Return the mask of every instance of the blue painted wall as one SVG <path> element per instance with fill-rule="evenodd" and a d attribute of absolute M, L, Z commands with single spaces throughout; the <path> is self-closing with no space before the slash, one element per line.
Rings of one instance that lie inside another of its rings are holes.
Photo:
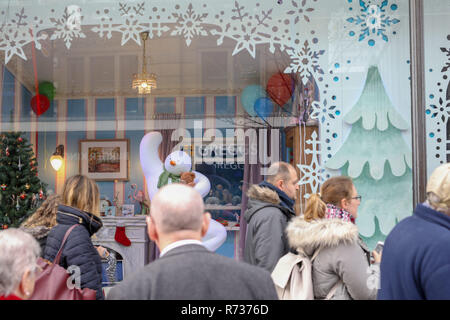
<path fill-rule="evenodd" d="M 86 129 L 86 123 L 82 122 L 87 118 L 87 110 L 86 101 L 83 99 L 76 99 L 72 100 L 67 100 L 67 114 L 68 126 L 70 128 L 70 123 L 77 121 L 77 124 L 81 123 L 81 128 L 76 131 L 72 131 L 68 128 L 66 135 L 66 139 L 67 143 L 65 146 L 66 172 L 66 177 L 68 178 L 79 173 L 79 141 L 87 138 Z"/>
<path fill-rule="evenodd" d="M 3 67 L 3 73 L 2 108 L 1 112 L 2 116 L 2 122 L 11 122 L 14 118 L 14 108 L 15 86 L 15 79 L 13 75 L 7 68 Z"/>
<path fill-rule="evenodd" d="M 116 131 L 107 131 L 103 130 L 100 126 L 101 121 L 116 121 L 116 116 L 115 99 L 109 98 L 107 99 L 96 99 L 95 110 L 96 108 L 96 119 L 97 123 L 96 126 L 95 139 L 116 139 Z M 99 187 L 101 198 L 110 199 L 108 200 L 112 201 L 114 197 L 114 181 L 98 181 L 97 183 Z"/>
<path fill-rule="evenodd" d="M 125 129 L 125 138 L 130 139 L 130 155 L 129 153 L 130 165 L 129 180 L 125 184 L 125 203 L 134 205 L 135 214 L 140 213 L 140 206 L 138 202 L 133 202 L 132 196 L 134 191 L 131 187 L 132 184 L 136 184 L 137 190 L 144 190 L 144 180 L 142 168 L 140 163 L 139 150 L 141 140 L 145 134 L 145 130 L 132 130 L 133 128 L 126 126 Z M 141 120 L 145 119 L 145 99 L 137 98 L 129 98 L 125 100 L 125 120 Z"/>

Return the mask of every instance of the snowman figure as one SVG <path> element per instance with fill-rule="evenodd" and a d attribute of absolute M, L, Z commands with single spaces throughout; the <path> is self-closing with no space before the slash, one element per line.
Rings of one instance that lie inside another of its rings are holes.
<path fill-rule="evenodd" d="M 162 135 L 158 132 L 150 132 L 143 137 L 140 144 L 140 160 L 147 184 L 148 193 L 150 202 L 160 187 L 170 183 L 179 183 L 182 172 L 193 172 L 195 175 L 194 183 L 195 183 L 194 189 L 197 190 L 204 198 L 209 192 L 211 187 L 209 179 L 199 172 L 191 170 L 192 164 L 190 156 L 182 151 L 175 151 L 168 156 L 163 164 L 159 157 L 158 148 L 162 141 Z M 226 229 L 219 223 L 212 219 L 207 233 L 202 239 L 203 245 L 211 251 L 217 250 L 226 240 Z"/>
<path fill-rule="evenodd" d="M 181 151 L 177 151 L 170 154 L 166 159 L 164 165 L 164 169 L 159 177 L 157 187 L 160 188 L 166 184 L 175 183 L 179 183 L 182 172 L 191 172 L 191 158 L 185 152 Z"/>

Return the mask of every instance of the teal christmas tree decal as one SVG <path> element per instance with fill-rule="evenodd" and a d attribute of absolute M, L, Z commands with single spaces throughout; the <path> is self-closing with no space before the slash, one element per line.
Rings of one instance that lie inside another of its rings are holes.
<path fill-rule="evenodd" d="M 32 149 L 26 138 L 22 137 L 21 133 L 10 132 L 0 134 L 0 228 L 5 229 L 11 227 L 17 227 L 40 206 L 45 197 L 46 191 L 46 185 L 39 180 L 37 170 L 37 163 Z"/>
<path fill-rule="evenodd" d="M 352 126 L 350 134 L 338 152 L 326 163 L 326 167 L 336 170 L 342 170 L 342 174 L 350 176 L 353 180 L 356 188 L 362 199 L 358 212 L 357 224 L 361 235 L 366 239 L 371 240 L 369 246 L 384 238 L 400 220 L 410 215 L 412 211 L 412 154 L 402 135 L 402 131 L 408 130 L 409 125 L 395 109 L 386 92 L 377 67 L 372 66 L 369 69 L 364 89 L 357 103 L 344 118 L 344 121 Z"/>

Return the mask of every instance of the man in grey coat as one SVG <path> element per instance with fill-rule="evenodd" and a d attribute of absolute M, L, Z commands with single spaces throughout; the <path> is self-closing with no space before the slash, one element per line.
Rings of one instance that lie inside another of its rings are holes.
<path fill-rule="evenodd" d="M 253 185 L 249 190 L 247 194 L 249 198 L 248 207 L 244 215 L 247 224 L 246 240 L 244 252 L 244 260 L 249 263 L 265 269 L 271 273 L 274 269 L 279 259 L 289 251 L 289 247 L 285 231 L 287 224 L 295 215 L 294 206 L 298 188 L 298 176 L 294 167 L 288 163 L 282 162 L 278 162 L 271 165 L 268 170 L 266 180 L 258 185 Z"/>
<path fill-rule="evenodd" d="M 191 187 L 179 184 L 171 184 L 164 187 L 156 194 L 151 203 L 150 215 L 147 219 L 149 237 L 156 243 L 161 252 L 159 259 L 149 264 L 110 290 L 107 299 L 114 300 L 217 300 L 274 300 L 278 299 L 272 279 L 268 272 L 241 262 L 209 252 L 201 243 L 201 239 L 207 232 L 211 217 L 209 213 L 204 213 L 204 204 L 201 195 Z"/>

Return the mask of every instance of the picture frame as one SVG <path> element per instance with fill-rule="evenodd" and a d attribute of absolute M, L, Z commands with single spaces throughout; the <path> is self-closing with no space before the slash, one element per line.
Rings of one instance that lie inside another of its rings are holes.
<path fill-rule="evenodd" d="M 125 204 L 123 205 L 122 206 L 122 216 L 134 216 L 134 204 Z"/>
<path fill-rule="evenodd" d="M 102 140 L 79 140 L 79 169 L 79 173 L 97 181 L 129 181 L 129 139 L 106 139 Z"/>
<path fill-rule="evenodd" d="M 114 206 L 109 206 L 105 207 L 105 216 L 116 216 L 116 207 Z"/>

